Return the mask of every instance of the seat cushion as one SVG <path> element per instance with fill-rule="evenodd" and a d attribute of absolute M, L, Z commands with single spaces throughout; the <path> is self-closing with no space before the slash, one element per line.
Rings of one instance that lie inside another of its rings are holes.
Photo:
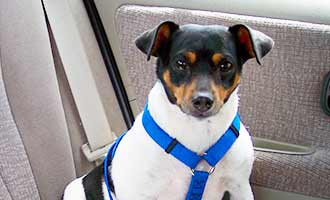
<path fill-rule="evenodd" d="M 330 197 L 329 187 L 330 173 L 330 152 L 328 149 L 318 148 L 314 154 L 301 156 L 302 155 L 288 155 L 256 151 L 256 161 L 255 159 L 252 175 L 252 183 L 258 185 L 280 190 L 304 194 L 305 195 L 318 197 L 326 199 Z"/>

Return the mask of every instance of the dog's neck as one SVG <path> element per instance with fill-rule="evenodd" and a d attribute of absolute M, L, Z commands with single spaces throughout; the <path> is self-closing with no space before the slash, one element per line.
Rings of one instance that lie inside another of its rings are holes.
<path fill-rule="evenodd" d="M 238 100 L 237 89 L 233 92 L 228 100 L 216 115 L 202 119 L 183 113 L 178 106 L 171 103 L 168 99 L 164 87 L 158 80 L 157 82 L 150 92 L 148 100 L 148 106 L 150 113 L 157 124 L 172 137 L 177 139 L 181 143 L 191 150 L 198 153 L 203 153 L 215 143 L 225 132 L 231 124 L 238 110 Z"/>

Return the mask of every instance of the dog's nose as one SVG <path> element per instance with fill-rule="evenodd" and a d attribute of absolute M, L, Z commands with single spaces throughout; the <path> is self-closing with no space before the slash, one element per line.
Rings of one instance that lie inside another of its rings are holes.
<path fill-rule="evenodd" d="M 200 112 L 205 112 L 207 111 L 212 107 L 213 103 L 213 99 L 209 97 L 205 96 L 199 96 L 195 98 L 192 101 L 192 103 L 195 109 L 196 109 Z"/>

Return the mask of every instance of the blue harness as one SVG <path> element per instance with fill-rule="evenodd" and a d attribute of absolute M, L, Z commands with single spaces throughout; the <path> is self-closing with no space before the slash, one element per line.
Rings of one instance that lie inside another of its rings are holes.
<path fill-rule="evenodd" d="M 142 118 L 142 122 L 145 129 L 148 134 L 160 147 L 164 149 L 166 153 L 170 154 L 180 161 L 184 164 L 191 169 L 192 175 L 190 186 L 188 192 L 186 196 L 186 200 L 201 200 L 209 175 L 213 173 L 216 165 L 224 156 L 228 151 L 239 135 L 240 125 L 240 119 L 237 113 L 230 127 L 216 143 L 212 146 L 202 155 L 200 155 L 190 150 L 183 145 L 174 138 L 170 136 L 163 130 L 158 126 L 151 116 L 146 104 Z M 124 133 L 117 139 L 110 149 L 104 161 L 104 178 L 110 198 L 110 200 L 113 200 L 111 194 L 109 182 L 108 177 L 108 167 L 112 158 L 114 157 L 118 145 L 125 134 Z M 198 164 L 201 160 L 205 160 L 210 166 L 210 169 L 207 171 L 203 171 L 195 170 Z"/>

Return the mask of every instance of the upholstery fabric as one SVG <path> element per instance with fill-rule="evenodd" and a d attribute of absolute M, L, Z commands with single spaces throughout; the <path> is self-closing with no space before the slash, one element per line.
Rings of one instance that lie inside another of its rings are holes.
<path fill-rule="evenodd" d="M 315 154 L 304 156 L 295 156 L 260 152 L 256 152 L 256 160 L 252 178 L 254 184 L 285 191 L 294 192 L 317 197 L 330 198 L 330 118 L 321 111 L 319 100 L 322 76 L 330 69 L 330 26 L 292 21 L 229 14 L 215 12 L 156 7 L 149 7 L 129 5 L 124 5 L 117 10 L 116 21 L 117 32 L 119 36 L 122 49 L 122 56 L 126 64 L 128 75 L 135 91 L 138 105 L 141 111 L 148 94 L 156 79 L 155 72 L 155 58 L 148 62 L 145 55 L 138 50 L 135 46 L 134 40 L 138 35 L 165 20 L 172 20 L 180 24 L 192 23 L 203 24 L 216 24 L 228 26 L 238 23 L 243 23 L 263 32 L 273 38 L 275 42 L 274 49 L 263 60 L 263 67 L 257 66 L 256 61 L 251 60 L 244 66 L 242 82 L 240 88 L 240 111 L 243 121 L 249 128 L 251 135 L 301 145 L 311 146 L 317 150 Z"/>
<path fill-rule="evenodd" d="M 39 198 L 37 187 L 34 178 L 26 152 L 11 112 L 5 90 L 3 82 L 1 68 L 0 64 L 0 200 L 38 200 Z"/>
<path fill-rule="evenodd" d="M 0 0 L 0 23 L 1 30 L 0 47 L 3 77 L 5 87 L 12 114 L 14 118 L 29 160 L 41 199 L 50 200 L 59 200 L 67 183 L 71 180 L 76 177 L 70 141 L 68 133 L 57 81 L 46 24 L 45 18 L 42 7 L 41 1 L 28 1 L 11 0 L 13 1 Z M 22 165 L 20 169 L 10 168 L 3 174 L 19 177 L 13 181 L 14 187 L 30 188 L 32 183 L 25 181 L 24 177 L 28 168 L 20 162 L 14 161 L 18 165 Z M 6 155 L 10 154 L 11 158 L 14 159 L 22 152 L 19 148 L 18 143 L 1 148 L 1 151 L 6 150 Z M 19 195 L 25 193 L 26 197 L 21 199 L 37 199 L 37 191 L 31 189 Z"/>

